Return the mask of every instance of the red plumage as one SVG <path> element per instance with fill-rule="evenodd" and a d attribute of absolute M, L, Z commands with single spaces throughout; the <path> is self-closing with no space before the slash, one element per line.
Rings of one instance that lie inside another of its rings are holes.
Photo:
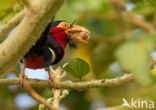
<path fill-rule="evenodd" d="M 25 64 L 25 67 L 32 69 L 39 69 L 47 67 L 51 65 L 51 64 L 55 64 L 61 60 L 64 55 L 64 50 L 68 43 L 67 34 L 65 33 L 65 29 L 56 26 L 52 26 L 53 24 L 51 25 L 50 23 L 50 26 L 48 25 L 44 32 L 42 34 L 40 38 L 36 43 L 29 51 L 25 56 L 24 60 Z M 55 55 L 54 57 L 54 54 L 53 56 L 51 51 L 53 51 Z M 53 58 L 57 58 L 52 62 L 51 62 Z"/>
<path fill-rule="evenodd" d="M 63 48 L 65 48 L 67 45 L 69 40 L 67 38 L 67 33 L 66 35 L 65 30 L 59 27 L 55 27 L 50 29 L 51 37 L 55 37 L 54 38 L 59 45 Z"/>
<path fill-rule="evenodd" d="M 44 68 L 46 65 L 45 66 L 46 63 L 43 56 L 38 56 L 28 55 L 26 59 L 25 60 L 25 67 L 29 68 L 34 69 Z"/>
<path fill-rule="evenodd" d="M 63 57 L 64 55 L 64 49 L 65 49 L 68 43 L 70 47 L 74 44 L 73 40 L 74 41 L 86 42 L 87 39 L 88 41 L 88 35 L 89 31 L 84 28 L 80 26 L 71 24 L 65 21 L 55 21 L 53 22 L 48 24 L 41 36 L 37 41 L 35 44 L 24 57 L 24 59 L 25 67 L 33 69 L 38 69 L 48 67 L 51 65 L 57 64 Z M 82 32 L 86 33 L 82 35 L 79 34 Z M 73 34 L 76 33 L 78 34 Z"/>

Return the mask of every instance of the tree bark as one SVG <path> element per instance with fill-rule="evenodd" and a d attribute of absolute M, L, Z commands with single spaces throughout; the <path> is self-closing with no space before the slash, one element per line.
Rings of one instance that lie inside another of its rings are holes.
<path fill-rule="evenodd" d="M 0 74 L 2 74 L 6 72 L 21 59 L 37 40 L 40 36 L 46 26 L 49 22 L 52 16 L 54 16 L 54 15 L 59 8 L 63 2 L 65 0 L 34 0 L 30 2 L 30 0 L 29 1 L 27 4 L 24 17 L 20 23 L 16 28 L 14 32 L 9 35 L 5 40 L 5 41 L 0 44 Z M 28 8 L 28 3 L 31 3 Z"/>

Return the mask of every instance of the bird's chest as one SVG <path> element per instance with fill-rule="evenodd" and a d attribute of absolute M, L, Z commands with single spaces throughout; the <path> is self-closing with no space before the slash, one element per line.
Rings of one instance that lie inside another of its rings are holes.
<path fill-rule="evenodd" d="M 46 63 L 43 56 L 40 56 L 31 55 L 27 56 L 27 58 L 25 60 L 25 67 L 32 69 L 38 69 L 46 67 Z"/>
<path fill-rule="evenodd" d="M 65 32 L 60 32 L 58 33 L 53 35 L 54 38 L 57 43 L 63 48 L 65 48 L 67 46 L 68 42 L 67 35 L 66 36 Z"/>

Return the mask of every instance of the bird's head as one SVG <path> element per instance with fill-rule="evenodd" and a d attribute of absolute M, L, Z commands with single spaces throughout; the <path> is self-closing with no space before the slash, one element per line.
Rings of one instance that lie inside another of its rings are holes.
<path fill-rule="evenodd" d="M 85 28 L 81 26 L 73 24 L 74 23 L 70 23 L 65 21 L 54 21 L 52 24 L 50 31 L 54 37 L 57 37 L 57 39 L 61 39 L 59 41 L 60 44 L 61 40 L 64 41 L 62 38 L 68 39 L 68 44 L 70 40 L 77 42 L 88 43 L 89 38 L 89 34 L 90 32 Z"/>

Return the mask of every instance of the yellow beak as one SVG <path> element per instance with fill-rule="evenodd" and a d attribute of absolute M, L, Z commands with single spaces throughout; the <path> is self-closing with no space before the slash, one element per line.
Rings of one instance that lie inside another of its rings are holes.
<path fill-rule="evenodd" d="M 67 35 L 69 35 L 72 40 L 84 43 L 88 43 L 89 37 L 90 32 L 85 28 L 81 26 L 77 25 L 74 25 L 65 31 Z"/>
<path fill-rule="evenodd" d="M 70 23 L 66 22 L 62 22 L 56 27 L 60 27 L 66 30 L 65 31 L 65 32 L 72 40 L 84 43 L 88 43 L 89 37 L 90 32 L 85 28 L 81 26 L 77 25 L 71 25 Z"/>

